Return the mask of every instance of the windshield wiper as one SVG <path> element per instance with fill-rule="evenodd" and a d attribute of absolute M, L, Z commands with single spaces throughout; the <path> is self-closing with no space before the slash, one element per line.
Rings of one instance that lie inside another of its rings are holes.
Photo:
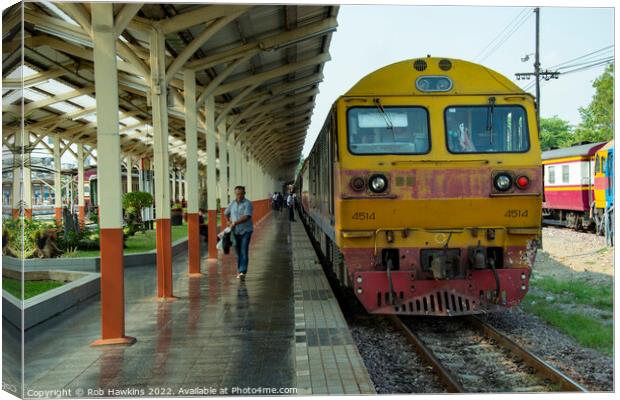
<path fill-rule="evenodd" d="M 395 139 L 394 126 L 389 116 L 386 112 L 381 104 L 379 99 L 378 98 L 374 98 L 373 100 L 377 108 L 381 113 L 386 123 L 387 127 L 391 130 L 393 138 L 393 143 L 397 142 L 396 141 Z"/>
<path fill-rule="evenodd" d="M 486 129 L 487 133 L 489 136 L 491 146 L 493 143 L 493 117 L 496 98 L 494 97 L 489 97 L 488 102 L 489 100 L 489 109 L 487 115 L 487 125 Z"/>

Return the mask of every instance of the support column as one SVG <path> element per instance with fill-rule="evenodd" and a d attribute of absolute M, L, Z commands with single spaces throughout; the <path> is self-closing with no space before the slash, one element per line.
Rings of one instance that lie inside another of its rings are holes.
<path fill-rule="evenodd" d="M 179 202 L 183 202 L 182 201 L 184 197 L 183 184 L 183 176 L 182 171 L 178 171 L 178 192 L 178 196 Z"/>
<path fill-rule="evenodd" d="M 78 185 L 78 218 L 80 226 L 84 226 L 85 222 L 85 213 L 84 190 L 84 145 L 80 143 L 77 146 Z"/>
<path fill-rule="evenodd" d="M 217 216 L 216 205 L 217 193 L 216 170 L 216 143 L 215 120 L 215 115 L 214 111 L 215 103 L 213 95 L 206 97 L 206 108 L 205 112 L 207 153 L 207 195 L 208 217 L 208 256 L 209 260 L 213 260 L 217 259 L 216 242 L 217 228 L 216 230 Z"/>
<path fill-rule="evenodd" d="M 57 135 L 53 136 L 54 145 L 53 149 L 54 171 L 54 193 L 55 199 L 54 203 L 55 219 L 57 225 L 62 225 L 62 199 L 61 176 L 61 166 L 60 143 L 61 138 Z"/>
<path fill-rule="evenodd" d="M 228 141 L 227 146 L 230 150 L 228 153 L 228 162 L 230 174 L 229 175 L 229 181 L 227 191 L 228 191 L 227 195 L 230 200 L 234 199 L 234 187 L 237 181 L 236 176 L 236 160 L 235 162 L 236 153 L 234 145 L 234 135 L 229 133 L 228 136 Z"/>
<path fill-rule="evenodd" d="M 173 203 L 176 203 L 177 199 L 176 190 L 176 171 L 174 166 L 174 164 L 171 173 L 171 175 L 170 186 L 172 194 L 171 197 Z"/>
<path fill-rule="evenodd" d="M 31 153 L 28 149 L 30 144 L 30 133 L 25 130 L 23 134 L 24 135 L 23 139 L 25 143 L 25 146 L 23 152 L 23 159 L 25 160 L 23 164 L 23 199 L 22 197 L 24 212 L 24 218 L 28 219 L 32 219 L 32 194 L 31 171 L 30 164 L 31 166 Z"/>
<path fill-rule="evenodd" d="M 30 155 L 27 151 L 29 143 L 29 133 L 26 131 L 20 131 L 15 133 L 14 142 L 17 152 L 13 155 L 14 165 L 13 171 L 12 208 L 12 215 L 14 219 L 19 219 L 22 207 L 24 219 L 32 219 L 32 192 L 30 162 Z"/>
<path fill-rule="evenodd" d="M 170 191 L 168 140 L 168 120 L 166 95 L 167 91 L 165 76 L 165 40 L 163 32 L 156 27 L 150 33 L 151 98 L 153 122 L 153 153 L 155 184 L 156 223 L 157 283 L 157 297 L 163 300 L 173 300 L 171 228 L 170 213 Z"/>
<path fill-rule="evenodd" d="M 199 207 L 198 183 L 197 122 L 196 93 L 196 87 L 195 72 L 192 70 L 184 70 L 184 77 L 185 128 L 185 138 L 187 147 L 186 162 L 186 170 L 187 212 L 188 234 L 188 271 L 191 276 L 201 276 L 200 254 Z"/>
<path fill-rule="evenodd" d="M 121 185 L 120 147 L 117 74 L 116 59 L 114 19 L 112 3 L 91 3 L 92 12 L 93 48 L 97 115 L 97 144 L 98 170 L 106 172 L 98 174 L 99 194 L 100 203 L 99 207 L 101 290 L 100 294 L 101 300 L 102 334 L 101 339 L 94 341 L 91 345 L 122 344 L 131 344 L 135 342 L 135 338 L 125 336 L 124 277 L 122 216 L 121 196 L 119 192 Z"/>
<path fill-rule="evenodd" d="M 126 159 L 126 164 L 127 166 L 126 171 L 126 175 L 127 193 L 132 192 L 132 173 L 133 159 L 131 156 L 127 156 Z"/>
<path fill-rule="evenodd" d="M 20 213 L 22 195 L 21 187 L 23 171 L 22 169 L 23 163 L 22 150 L 20 149 L 22 141 L 22 136 L 21 132 L 16 132 L 14 142 L 16 150 L 13 156 L 12 193 L 12 215 L 13 219 L 20 219 Z"/>
<path fill-rule="evenodd" d="M 228 173 L 228 150 L 227 141 L 228 141 L 226 129 L 226 119 L 225 121 L 218 126 L 219 134 L 220 173 L 220 205 L 221 209 L 219 210 L 221 218 L 220 222 L 221 230 L 225 229 L 227 225 L 227 220 L 224 214 L 224 209 L 229 205 L 228 190 L 229 182 Z"/>

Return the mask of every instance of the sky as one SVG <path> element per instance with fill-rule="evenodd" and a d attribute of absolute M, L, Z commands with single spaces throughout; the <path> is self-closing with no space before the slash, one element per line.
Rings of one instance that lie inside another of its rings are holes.
<path fill-rule="evenodd" d="M 333 102 L 364 76 L 381 67 L 398 61 L 430 55 L 478 62 L 506 76 L 523 88 L 534 81 L 516 81 L 515 72 L 533 72 L 533 56 L 525 63 L 520 58 L 535 52 L 535 19 L 532 7 L 444 6 L 392 5 L 341 5 L 338 16 L 338 29 L 333 35 L 329 51 L 332 58 L 324 67 L 324 81 L 320 84 L 313 116 L 302 153 L 305 158 L 311 149 Z M 614 12 L 612 8 L 556 7 L 540 7 L 540 49 L 541 69 L 545 69 L 614 44 Z M 557 80 L 543 81 L 541 88 L 541 117 L 551 117 L 555 115 L 576 126 L 580 121 L 579 107 L 588 106 L 594 93 L 593 82 L 605 69 L 603 65 L 591 69 L 561 76 Z M 503 38 L 520 24 L 518 29 L 498 46 L 502 39 L 491 42 L 498 37 Z M 613 55 L 614 47 L 601 53 L 601 58 L 605 55 Z M 534 95 L 535 87 L 529 90 Z"/>

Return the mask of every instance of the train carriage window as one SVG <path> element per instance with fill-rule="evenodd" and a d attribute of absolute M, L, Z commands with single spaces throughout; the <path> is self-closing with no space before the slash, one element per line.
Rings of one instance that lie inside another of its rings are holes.
<path fill-rule="evenodd" d="M 569 165 L 563 165 L 562 168 L 562 183 L 568 183 L 569 181 Z"/>
<path fill-rule="evenodd" d="M 527 125 L 526 111 L 521 107 L 517 106 L 456 106 L 447 108 L 444 115 L 448 149 L 451 153 L 521 153 L 529 150 L 529 131 Z"/>
<path fill-rule="evenodd" d="M 347 111 L 348 129 L 348 149 L 353 154 L 365 155 L 372 154 L 427 154 L 430 149 L 428 114 L 427 110 L 421 107 L 352 107 Z"/>
<path fill-rule="evenodd" d="M 548 175 L 547 173 L 548 179 L 548 183 L 553 184 L 551 183 L 555 183 L 555 167 L 553 166 L 549 166 L 548 169 Z"/>

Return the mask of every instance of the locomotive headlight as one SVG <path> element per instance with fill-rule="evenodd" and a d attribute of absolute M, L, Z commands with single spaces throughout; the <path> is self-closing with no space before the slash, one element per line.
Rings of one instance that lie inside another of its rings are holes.
<path fill-rule="evenodd" d="M 371 176 L 369 180 L 369 187 L 372 192 L 377 193 L 381 193 L 387 190 L 388 184 L 387 178 L 384 175 L 378 174 Z"/>
<path fill-rule="evenodd" d="M 364 190 L 365 184 L 365 180 L 361 177 L 353 177 L 350 181 L 350 185 L 353 190 L 358 192 Z"/>
<path fill-rule="evenodd" d="M 512 185 L 512 179 L 509 175 L 505 174 L 499 174 L 495 177 L 494 184 L 495 188 L 500 191 L 505 191 L 509 189 Z"/>

